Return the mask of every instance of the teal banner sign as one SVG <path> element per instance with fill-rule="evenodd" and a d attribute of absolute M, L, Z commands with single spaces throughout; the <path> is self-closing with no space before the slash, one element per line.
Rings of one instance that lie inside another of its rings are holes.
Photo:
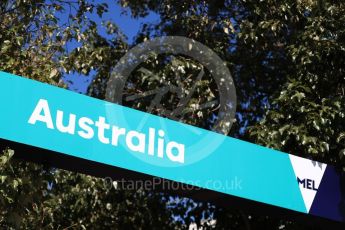
<path fill-rule="evenodd" d="M 42 83 L 6 73 L 0 71 L 0 102 L 1 106 L 0 121 L 0 139 L 52 151 L 62 157 L 66 155 L 110 166 L 129 170 L 182 183 L 217 192 L 295 211 L 339 221 L 344 221 L 344 197 L 341 185 L 341 178 L 332 166 L 291 155 L 181 123 L 100 100 Z"/>

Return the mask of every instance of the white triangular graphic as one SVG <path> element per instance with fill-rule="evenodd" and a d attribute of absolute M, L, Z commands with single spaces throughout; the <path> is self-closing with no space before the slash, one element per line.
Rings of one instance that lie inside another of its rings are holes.
<path fill-rule="evenodd" d="M 292 155 L 289 155 L 292 166 L 295 173 L 297 183 L 298 183 L 305 205 L 307 212 L 309 212 L 317 192 L 316 190 L 319 188 L 321 181 L 327 166 L 326 164 L 310 160 Z"/>

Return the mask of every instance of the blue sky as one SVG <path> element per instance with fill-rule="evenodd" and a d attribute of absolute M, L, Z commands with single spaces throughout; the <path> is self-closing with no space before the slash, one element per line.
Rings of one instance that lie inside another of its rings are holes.
<path fill-rule="evenodd" d="M 136 35 L 140 30 L 142 24 L 147 23 L 159 22 L 159 15 L 152 12 L 144 18 L 140 18 L 136 19 L 132 18 L 131 14 L 127 9 L 126 13 L 123 13 L 123 8 L 116 4 L 115 5 L 113 0 L 107 0 L 109 7 L 109 12 L 105 13 L 102 20 L 110 20 L 114 22 L 127 37 L 127 42 L 132 45 L 133 40 Z M 88 86 L 92 80 L 92 75 L 96 73 L 92 72 L 89 77 L 88 77 L 74 73 L 72 74 L 67 74 L 64 76 L 64 80 L 68 85 L 69 89 L 81 93 L 86 93 Z M 90 18 L 95 21 L 101 26 L 101 21 L 94 15 L 90 15 Z M 99 31 L 101 35 L 106 36 L 105 30 L 100 26 Z M 77 46 L 77 44 L 68 44 L 72 48 Z"/>

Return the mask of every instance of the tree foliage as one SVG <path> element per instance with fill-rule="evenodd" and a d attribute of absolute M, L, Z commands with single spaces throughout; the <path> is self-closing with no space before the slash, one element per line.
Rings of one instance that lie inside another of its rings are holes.
<path fill-rule="evenodd" d="M 8 0 L 0 2 L 0 69 L 51 84 L 66 87 L 61 77 L 70 72 L 85 75 L 94 75 L 94 79 L 88 90 L 89 95 L 104 99 L 106 84 L 112 68 L 129 47 L 150 38 L 165 35 L 179 35 L 194 39 L 210 47 L 226 62 L 235 80 L 238 102 L 236 121 L 229 135 L 286 152 L 336 165 L 340 170 L 344 170 L 345 154 L 345 76 L 344 71 L 345 49 L 345 5 L 342 1 L 296 0 L 269 0 L 265 1 L 221 0 L 214 1 L 196 0 L 177 1 L 119 0 L 125 12 L 130 12 L 134 18 L 140 18 L 154 12 L 160 16 L 159 22 L 143 25 L 133 44 L 127 44 L 124 35 L 112 21 L 103 21 L 105 33 L 100 33 L 99 22 L 109 6 L 103 1 L 80 0 L 68 2 L 60 0 L 50 1 L 16 1 Z M 194 222 L 208 229 L 206 220 L 215 219 L 217 229 L 306 229 L 302 224 L 217 207 L 207 203 L 200 203 L 163 194 L 148 193 L 141 191 L 106 190 L 101 180 L 87 176 L 16 161 L 9 161 L 14 152 L 6 149 L 1 156 L 0 181 L 0 226 L 8 228 L 72 228 L 76 229 L 104 227 L 125 228 L 183 228 Z M 182 56 L 176 57 L 171 64 L 163 65 L 169 57 L 155 56 L 142 66 L 155 72 L 151 75 L 139 68 L 131 76 L 125 92 L 131 94 L 157 87 L 163 82 L 156 76 L 166 76 L 164 80 L 171 84 L 177 83 L 172 73 L 179 71 L 193 73 L 200 71 L 200 65 Z M 206 77 L 199 86 L 199 90 L 189 106 L 219 96 L 217 91 L 212 92 L 214 83 L 211 77 Z M 180 119 L 184 122 L 206 128 L 212 125 L 210 118 L 216 110 L 212 108 Z M 138 103 L 132 102 L 125 105 L 146 111 L 149 99 Z M 170 106 L 176 95 L 170 95 L 165 104 Z M 186 81 L 186 88 L 193 86 L 193 81 Z M 154 113 L 161 114 L 158 109 Z"/>

